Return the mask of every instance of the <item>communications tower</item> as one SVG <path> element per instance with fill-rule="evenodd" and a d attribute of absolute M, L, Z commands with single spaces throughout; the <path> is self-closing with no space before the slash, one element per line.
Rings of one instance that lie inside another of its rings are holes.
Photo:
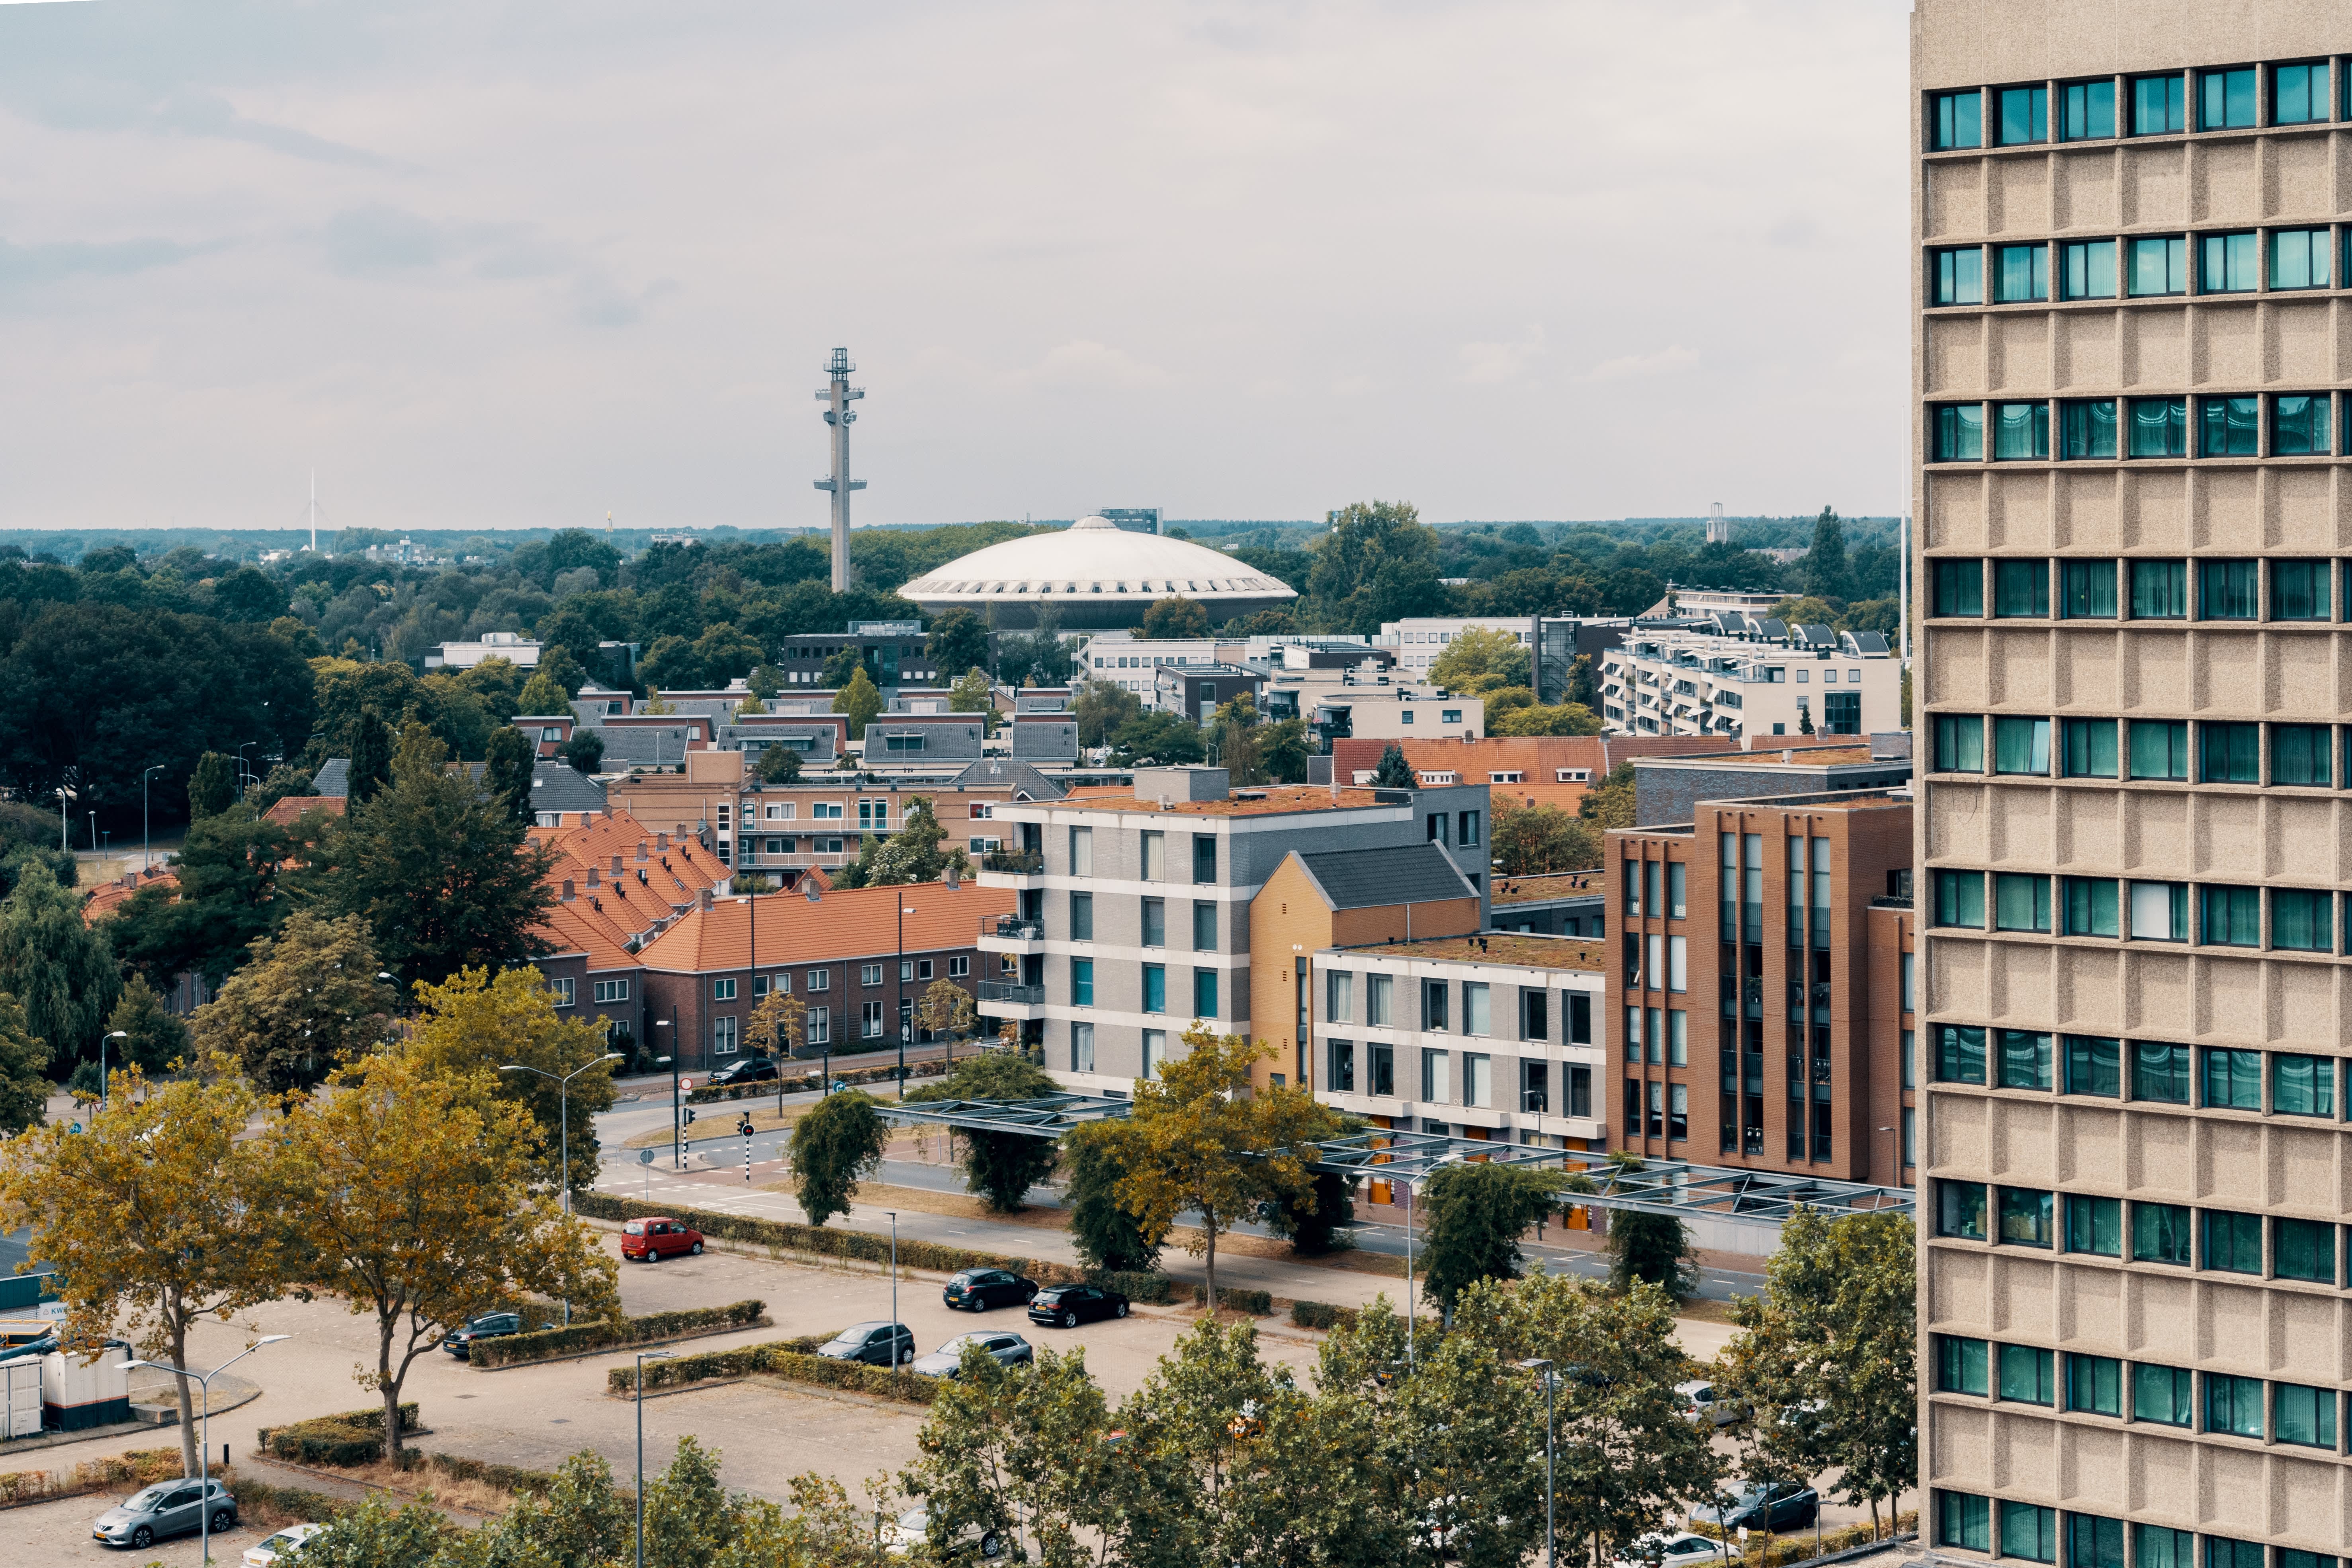
<path fill-rule="evenodd" d="M 828 363 L 829 387 L 816 391 L 815 397 L 828 405 L 822 416 L 831 428 L 831 477 L 814 481 L 814 488 L 831 493 L 831 580 L 834 592 L 845 592 L 851 585 L 849 542 L 850 492 L 866 488 L 865 481 L 850 479 L 849 426 L 857 416 L 848 405 L 865 395 L 864 388 L 851 387 L 846 378 L 855 369 L 845 347 L 835 347 Z"/>

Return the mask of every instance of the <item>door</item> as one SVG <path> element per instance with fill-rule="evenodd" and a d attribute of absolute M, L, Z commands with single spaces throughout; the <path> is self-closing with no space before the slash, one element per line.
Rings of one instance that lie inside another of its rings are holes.
<path fill-rule="evenodd" d="M 10 1438 L 37 1436 L 41 1432 L 42 1415 L 40 1362 L 35 1357 L 0 1365 L 0 1436 Z"/>
<path fill-rule="evenodd" d="M 159 1536 L 195 1531 L 199 1528 L 199 1489 L 193 1484 L 177 1489 L 166 1498 L 155 1527 Z"/>

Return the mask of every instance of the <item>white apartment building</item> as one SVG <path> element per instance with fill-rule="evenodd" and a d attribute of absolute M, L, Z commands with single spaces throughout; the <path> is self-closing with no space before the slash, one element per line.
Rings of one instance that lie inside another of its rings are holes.
<path fill-rule="evenodd" d="M 1538 639 L 1538 616 L 1497 616 L 1494 617 L 1413 617 L 1382 623 L 1375 646 L 1398 649 L 1398 672 L 1409 678 L 1423 676 L 1450 643 L 1465 631 L 1475 628 L 1511 634 L 1533 657 Z"/>
<path fill-rule="evenodd" d="M 1240 642 L 1204 638 L 1141 639 L 1122 632 L 1109 632 L 1094 637 L 1080 652 L 1079 662 L 1087 679 L 1115 684 L 1139 696 L 1148 711 L 1160 706 L 1155 673 L 1163 667 L 1209 667 L 1240 660 L 1245 650 Z"/>
<path fill-rule="evenodd" d="M 425 668 L 472 669 L 491 658 L 504 658 L 523 669 L 535 669 L 540 660 L 542 644 L 533 638 L 513 632 L 489 632 L 478 640 L 446 642 L 428 649 L 424 658 Z"/>
<path fill-rule="evenodd" d="M 1742 635 L 1682 630 L 1636 630 L 1619 647 L 1603 652 L 1600 685 L 1602 720 L 1612 733 L 1738 737 L 1806 733 L 1860 735 L 1900 728 L 1901 672 L 1878 634 L 1834 634 L 1818 626 L 1795 627 L 1776 637 L 1756 630 Z M 1748 621 L 1750 626 L 1779 627 L 1780 623 Z"/>

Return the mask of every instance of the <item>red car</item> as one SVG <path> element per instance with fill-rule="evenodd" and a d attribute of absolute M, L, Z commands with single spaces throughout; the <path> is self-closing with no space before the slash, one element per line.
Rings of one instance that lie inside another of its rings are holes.
<path fill-rule="evenodd" d="M 620 1247 L 625 1259 L 652 1262 L 667 1256 L 703 1253 L 704 1236 L 681 1222 L 664 1216 L 656 1216 L 625 1223 Z"/>

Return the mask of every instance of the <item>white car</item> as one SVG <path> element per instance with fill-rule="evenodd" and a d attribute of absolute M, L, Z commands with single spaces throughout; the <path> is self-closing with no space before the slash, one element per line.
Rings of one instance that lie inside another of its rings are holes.
<path fill-rule="evenodd" d="M 879 1534 L 888 1556 L 906 1557 L 928 1540 L 929 1513 L 927 1506 L 919 1505 L 901 1514 L 895 1522 L 883 1524 Z M 993 1561 L 1003 1554 L 1004 1544 L 1001 1536 L 992 1530 L 983 1533 L 977 1526 L 968 1526 L 950 1553 L 957 1558 L 972 1556 Z"/>
<path fill-rule="evenodd" d="M 327 1525 L 299 1522 L 276 1532 L 244 1551 L 242 1561 L 246 1568 L 270 1568 L 282 1564 L 289 1565 L 299 1558 L 303 1548 L 314 1538 L 326 1531 Z"/>
<path fill-rule="evenodd" d="M 1692 1381 L 1676 1384 L 1675 1393 L 1685 1416 L 1695 1422 L 1706 1422 L 1717 1427 L 1738 1421 L 1744 1412 L 1738 1405 L 1719 1396 L 1716 1384 L 1706 1381 Z"/>
<path fill-rule="evenodd" d="M 1713 1538 L 1692 1531 L 1683 1531 L 1644 1537 L 1636 1542 L 1630 1554 L 1616 1560 L 1612 1568 L 1650 1568 L 1654 1563 L 1664 1568 L 1676 1568 L 1676 1564 L 1697 1564 L 1724 1554 L 1724 1544 Z"/>

